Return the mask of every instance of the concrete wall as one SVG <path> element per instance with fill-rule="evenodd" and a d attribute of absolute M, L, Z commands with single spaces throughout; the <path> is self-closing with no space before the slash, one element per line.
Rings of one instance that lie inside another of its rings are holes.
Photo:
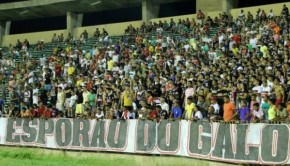
<path fill-rule="evenodd" d="M 281 3 L 266 5 L 256 6 L 254 7 L 240 8 L 233 9 L 230 11 L 234 18 L 237 18 L 240 13 L 241 9 L 243 9 L 245 14 L 246 13 L 249 11 L 253 14 L 254 18 L 255 18 L 256 13 L 258 9 L 259 8 L 260 8 L 266 12 L 266 14 L 268 14 L 270 10 L 271 9 L 272 9 L 275 15 L 280 15 L 282 10 L 283 4 L 286 4 L 290 9 L 290 2 L 285 2 L 287 3 Z"/>
<path fill-rule="evenodd" d="M 174 21 L 178 21 L 178 19 L 184 19 L 189 18 L 191 21 L 191 18 L 196 18 L 196 14 L 191 14 L 187 15 L 184 15 L 171 17 L 167 17 L 159 18 L 151 19 L 152 22 L 157 22 L 158 24 L 159 20 L 164 21 L 166 20 L 167 22 L 171 20 L 169 19 L 173 18 Z"/>
<path fill-rule="evenodd" d="M 3 38 L 3 46 L 8 46 L 10 44 L 15 45 L 18 38 L 21 41 L 25 40 L 23 39 L 28 39 L 28 41 L 32 44 L 34 44 L 38 42 L 36 41 L 43 40 L 45 41 L 43 42 L 50 42 L 54 33 L 57 33 L 55 34 L 60 35 L 62 32 L 66 38 L 67 34 L 67 31 L 66 29 L 64 30 L 57 30 L 41 32 L 27 33 L 22 34 L 4 35 Z"/>
<path fill-rule="evenodd" d="M 88 30 L 86 31 L 88 32 L 90 37 L 93 36 L 94 33 L 97 27 L 102 33 L 102 28 L 105 28 L 107 32 L 108 32 L 110 36 L 118 35 L 122 35 L 124 34 L 124 30 L 131 24 L 134 27 L 140 27 L 142 23 L 142 21 L 132 21 L 130 22 L 126 22 L 118 23 L 108 24 L 92 26 L 79 27 L 75 29 L 75 31 L 74 36 L 78 38 L 84 30 Z"/>

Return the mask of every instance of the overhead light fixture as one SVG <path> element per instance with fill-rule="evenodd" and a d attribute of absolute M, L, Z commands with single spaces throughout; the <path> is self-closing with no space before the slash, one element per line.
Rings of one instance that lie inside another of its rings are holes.
<path fill-rule="evenodd" d="M 91 6 L 93 6 L 101 3 L 103 1 L 98 1 L 91 3 Z"/>
<path fill-rule="evenodd" d="M 24 11 L 19 13 L 20 15 L 24 14 L 28 12 L 28 10 L 26 10 Z"/>

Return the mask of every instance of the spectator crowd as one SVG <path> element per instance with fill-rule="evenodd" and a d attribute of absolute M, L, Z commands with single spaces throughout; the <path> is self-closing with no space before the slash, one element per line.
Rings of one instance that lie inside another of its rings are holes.
<path fill-rule="evenodd" d="M 38 61 L 31 60 L 30 47 L 28 40 L 22 42 L 18 40 L 17 44 L 1 51 L 1 75 L 0 73 L 2 99 L 0 99 L 1 110 L 7 117 L 35 118 L 33 117 L 52 118 L 62 117 L 73 118 L 110 119 L 174 119 L 222 121 L 229 122 L 237 120 L 247 122 L 270 121 L 285 121 L 290 119 L 290 59 L 289 54 L 290 48 L 289 31 L 290 33 L 289 10 L 284 4 L 280 15 L 274 15 L 272 10 L 268 12 L 259 8 L 255 14 L 241 10 L 239 17 L 234 19 L 230 14 L 223 13 L 214 18 L 207 17 L 199 10 L 196 18 L 175 21 L 172 19 L 168 22 L 150 22 L 148 25 L 144 23 L 139 27 L 128 26 L 123 37 L 116 41 L 111 41 L 108 33 L 104 28 L 101 33 L 97 27 L 95 34 L 90 35 L 85 30 L 77 41 L 70 33 L 66 39 L 63 34 L 59 35 L 54 34 L 51 43 L 66 42 L 67 48 L 57 47 L 51 51 L 51 55 L 47 58 L 42 55 Z M 87 50 L 81 48 L 91 37 L 98 39 L 96 45 Z M 42 51 L 45 47 L 44 40 L 36 44 L 35 50 Z M 4 109 L 4 104 L 8 95 L 10 100 L 8 108 Z M 16 56 L 21 56 L 21 63 L 16 64 L 14 60 Z M 212 37 L 210 33 L 212 28 L 216 28 L 217 32 Z M 9 86 L 7 95 L 5 86 Z"/>

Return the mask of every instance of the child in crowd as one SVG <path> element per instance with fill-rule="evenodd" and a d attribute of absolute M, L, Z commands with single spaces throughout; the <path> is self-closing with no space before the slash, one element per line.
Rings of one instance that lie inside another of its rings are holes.
<path fill-rule="evenodd" d="M 240 104 L 240 108 L 238 110 L 233 116 L 234 117 L 237 115 L 239 115 L 239 120 L 242 121 L 250 121 L 250 110 L 248 106 L 247 107 L 247 102 L 244 100 L 242 100 Z"/>
<path fill-rule="evenodd" d="M 284 103 L 280 103 L 279 105 L 278 103 L 277 110 L 277 120 L 282 121 L 286 120 L 288 116 L 288 111 L 287 113 L 286 107 Z"/>
<path fill-rule="evenodd" d="M 102 108 L 97 108 L 97 110 L 95 116 L 96 120 L 99 120 L 104 119 L 104 114 L 102 110 L 100 109 Z"/>
<path fill-rule="evenodd" d="M 209 106 L 211 107 L 208 107 L 208 111 L 207 116 L 208 120 L 212 122 L 213 121 L 217 120 L 218 118 L 218 117 L 215 113 L 215 108 L 213 106 Z"/>
<path fill-rule="evenodd" d="M 260 109 L 259 108 L 259 103 L 254 103 L 253 105 L 253 109 L 251 113 L 252 115 L 251 120 L 254 122 L 262 121 L 264 118 L 264 114 L 262 110 Z"/>

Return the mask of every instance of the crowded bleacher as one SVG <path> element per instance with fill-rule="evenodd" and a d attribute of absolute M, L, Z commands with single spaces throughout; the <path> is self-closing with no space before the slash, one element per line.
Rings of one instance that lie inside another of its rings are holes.
<path fill-rule="evenodd" d="M 35 44 L 30 44 L 28 39 L 20 39 L 14 44 L 2 48 L 0 56 L 1 60 L 0 77 L 1 83 L 0 94 L 1 116 L 19 118 L 56 118 L 60 117 L 73 118 L 106 119 L 149 119 L 158 121 L 162 119 L 181 120 L 202 120 L 232 122 L 285 122 L 290 119 L 290 60 L 289 56 L 290 36 L 289 10 L 284 4 L 279 15 L 274 15 L 272 10 L 268 11 L 260 9 L 255 13 L 246 12 L 242 10 L 236 20 L 229 14 L 224 12 L 214 18 L 207 16 L 199 10 L 196 18 L 173 20 L 145 23 L 138 27 L 128 25 L 122 36 L 112 36 L 104 29 L 96 29 L 95 34 L 89 34 L 86 30 L 79 36 L 59 34 L 52 34 L 51 42 L 45 42 L 41 40 Z"/>

